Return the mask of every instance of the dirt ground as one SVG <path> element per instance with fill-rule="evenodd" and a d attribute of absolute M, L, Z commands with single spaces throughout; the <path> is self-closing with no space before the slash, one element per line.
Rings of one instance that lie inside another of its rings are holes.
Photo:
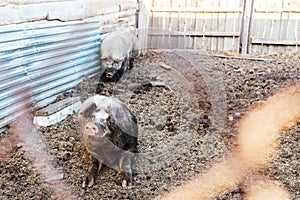
<path fill-rule="evenodd" d="M 125 188 L 120 187 L 121 175 L 116 171 L 106 167 L 100 172 L 93 187 L 86 189 L 81 188 L 82 181 L 87 171 L 89 162 L 80 139 L 80 135 L 76 113 L 54 126 L 35 128 L 36 138 L 29 140 L 30 132 L 21 134 L 12 129 L 7 133 L 1 136 L 0 144 L 10 150 L 4 155 L 0 155 L 0 191 L 1 199 L 130 199 L 153 199 L 159 197 L 164 193 L 212 167 L 217 161 L 225 158 L 236 146 L 237 125 L 239 120 L 249 108 L 284 87 L 300 79 L 300 56 L 294 55 L 281 55 L 263 56 L 266 60 L 262 61 L 216 57 L 192 51 L 176 51 L 150 51 L 145 55 L 135 61 L 135 66 L 121 83 L 99 83 L 99 78 L 86 79 L 73 91 L 59 97 L 58 100 L 70 96 L 80 96 L 82 101 L 95 93 L 119 98 L 124 101 L 137 117 L 139 129 L 138 149 L 142 159 L 136 161 L 133 187 Z M 293 199 L 300 199 L 300 123 L 281 137 L 279 153 L 273 163 L 261 174 L 271 179 L 282 183 Z M 237 200 L 244 199 L 244 193 L 243 188 L 238 186 L 225 194 L 214 198 L 220 200 Z M 50 178 L 42 167 L 37 163 L 45 163 L 51 166 L 57 173 Z M 32 150 L 37 149 L 34 144 L 28 146 L 28 141 L 44 146 L 40 151 L 46 152 L 42 159 L 35 155 L 40 153 Z M 49 158 L 46 162 L 45 155 Z"/>

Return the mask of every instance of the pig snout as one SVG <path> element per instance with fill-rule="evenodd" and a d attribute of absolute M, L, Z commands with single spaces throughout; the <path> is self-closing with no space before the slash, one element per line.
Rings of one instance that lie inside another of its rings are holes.
<path fill-rule="evenodd" d="M 97 135 L 97 134 L 99 131 L 98 127 L 94 124 L 92 123 L 87 123 L 84 128 L 84 134 L 91 136 L 93 136 Z"/>
<path fill-rule="evenodd" d="M 117 71 L 113 69 L 109 69 L 107 70 L 106 70 L 105 74 L 106 78 L 111 79 L 115 76 L 116 72 Z"/>
<path fill-rule="evenodd" d="M 103 137 L 109 133 L 109 129 L 107 127 L 100 125 L 97 126 L 95 123 L 88 122 L 85 126 L 84 129 L 84 135 L 86 135 L 92 137 Z"/>
<path fill-rule="evenodd" d="M 107 78 L 111 79 L 112 78 L 114 74 L 110 72 L 107 72 L 106 75 Z"/>
<path fill-rule="evenodd" d="M 103 65 L 104 67 L 105 65 L 105 69 L 104 74 L 106 79 L 107 77 L 108 81 L 109 79 L 113 79 L 115 75 L 117 72 L 116 66 L 115 68 L 114 65 L 110 64 L 105 63 L 107 64 Z"/>
<path fill-rule="evenodd" d="M 102 76 L 103 80 L 110 81 L 115 81 L 119 79 L 120 71 L 122 71 L 123 61 L 118 59 L 119 60 L 114 60 L 110 58 L 111 59 L 103 59 L 102 61 L 102 65 L 105 70 Z"/>

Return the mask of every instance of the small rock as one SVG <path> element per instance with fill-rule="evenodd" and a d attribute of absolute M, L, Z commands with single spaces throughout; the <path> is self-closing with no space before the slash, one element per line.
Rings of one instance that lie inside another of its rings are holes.
<path fill-rule="evenodd" d="M 147 175 L 146 178 L 148 180 L 149 180 L 153 177 L 151 175 Z"/>
<path fill-rule="evenodd" d="M 156 125 L 155 129 L 156 127 L 156 130 L 160 131 L 164 129 L 165 125 L 161 124 L 157 124 L 159 125 Z"/>
<path fill-rule="evenodd" d="M 159 65 L 161 67 L 164 69 L 169 70 L 173 69 L 168 65 L 163 62 L 160 62 Z"/>
<path fill-rule="evenodd" d="M 64 173 L 59 173 L 61 174 L 58 174 L 48 178 L 49 179 L 44 180 L 47 182 L 51 182 L 58 181 L 64 179 Z"/>
<path fill-rule="evenodd" d="M 150 82 L 153 88 L 154 87 L 166 87 L 166 84 L 164 82 L 160 82 L 156 81 L 155 82 L 153 81 L 151 82 Z"/>
<path fill-rule="evenodd" d="M 18 149 L 19 148 L 20 148 L 24 146 L 24 143 L 21 142 L 16 145 Z"/>
<path fill-rule="evenodd" d="M 240 112 L 236 112 L 235 115 L 236 117 L 240 117 L 241 115 L 241 113 Z"/>

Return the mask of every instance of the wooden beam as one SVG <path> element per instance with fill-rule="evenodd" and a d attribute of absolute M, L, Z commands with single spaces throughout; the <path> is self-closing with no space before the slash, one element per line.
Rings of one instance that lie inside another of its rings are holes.
<path fill-rule="evenodd" d="M 251 44 L 260 45 L 275 45 L 280 46 L 278 45 L 283 46 L 300 46 L 300 41 L 278 41 L 263 39 L 253 39 L 251 42 Z"/>
<path fill-rule="evenodd" d="M 200 32 L 188 31 L 184 32 L 176 31 L 151 31 L 150 29 L 149 34 L 151 36 L 180 36 L 184 37 L 188 36 L 193 37 L 239 37 L 240 35 L 240 33 L 238 32 Z"/>
<path fill-rule="evenodd" d="M 152 7 L 151 10 L 151 12 L 183 12 L 200 13 L 242 13 L 242 8 L 237 8 L 233 9 L 231 8 L 227 8 L 213 7 L 209 8 L 191 7 L 156 7 Z"/>
<path fill-rule="evenodd" d="M 254 4 L 254 0 L 244 0 L 243 9 L 242 20 L 240 38 L 240 43 L 239 52 L 243 54 L 244 55 L 248 54 L 250 51 L 250 41 L 252 25 L 252 17 Z"/>
<path fill-rule="evenodd" d="M 295 8 L 255 8 L 255 12 L 258 13 L 300 13 L 300 9 L 298 8 L 299 9 Z"/>
<path fill-rule="evenodd" d="M 248 60 L 257 61 L 272 62 L 275 60 L 273 59 L 263 58 L 257 57 L 253 57 L 237 56 L 230 56 L 220 55 L 212 54 L 208 54 L 208 56 L 215 57 L 223 58 L 232 59 Z"/>

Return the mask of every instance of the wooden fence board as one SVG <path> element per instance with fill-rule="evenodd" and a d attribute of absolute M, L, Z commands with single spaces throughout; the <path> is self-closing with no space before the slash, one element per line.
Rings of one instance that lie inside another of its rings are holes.
<path fill-rule="evenodd" d="M 229 23 L 228 17 L 230 16 L 230 13 L 220 13 L 219 18 L 219 20 L 221 20 L 219 27 L 219 31 L 220 30 L 224 32 L 228 31 L 228 27 L 232 27 L 232 24 L 231 26 L 227 23 Z M 226 49 L 227 41 L 228 43 L 228 38 L 224 37 L 225 38 L 220 38 L 221 41 L 219 45 L 218 50 L 223 51 Z M 219 1 L 220 7 L 223 8 L 228 8 L 228 5 L 229 1 L 227 0 L 225 1 Z M 233 28 L 232 30 L 229 31 L 233 31 Z"/>
<path fill-rule="evenodd" d="M 187 31 L 193 30 L 192 29 L 192 18 L 190 13 L 186 13 L 185 22 L 185 26 L 184 30 Z M 182 45 L 181 43 L 182 48 L 185 49 L 189 48 L 189 47 L 193 41 L 190 36 L 186 35 L 188 36 L 184 36 L 184 40 Z"/>
<path fill-rule="evenodd" d="M 300 4 L 295 1 L 280 0 L 276 1 L 272 0 L 258 1 L 254 1 L 253 10 L 251 10 L 251 4 L 252 0 L 247 0 L 246 11 L 243 16 L 243 0 L 168 0 L 164 1 L 158 0 L 153 0 L 151 12 L 153 14 L 150 22 L 153 26 L 157 26 L 168 31 L 161 31 L 151 32 L 150 37 L 153 45 L 149 46 L 155 48 L 173 48 L 198 49 L 210 51 L 214 50 L 219 51 L 230 51 L 239 52 L 241 44 L 244 53 L 249 49 L 249 53 L 267 53 L 279 51 L 299 51 L 300 29 Z"/>
<path fill-rule="evenodd" d="M 289 19 L 287 22 L 287 27 L 286 38 L 287 38 L 292 41 L 295 41 L 295 25 L 293 20 Z M 290 18 L 292 14 L 290 14 L 289 16 Z"/>
<path fill-rule="evenodd" d="M 163 13 L 163 15 L 161 17 L 161 27 L 163 27 L 163 31 L 164 33 L 162 39 L 159 44 L 158 43 L 159 48 L 165 49 L 169 48 L 170 36 L 170 31 L 174 30 L 170 28 L 172 27 L 171 13 Z"/>
<path fill-rule="evenodd" d="M 163 19 L 163 15 L 155 13 L 153 23 L 153 25 L 150 31 L 154 30 L 158 30 L 163 29 L 162 24 Z M 162 43 L 164 38 L 163 37 L 153 36 L 150 38 L 150 42 L 151 44 L 149 45 L 153 48 L 159 48 L 161 43 Z"/>
<path fill-rule="evenodd" d="M 238 33 L 239 27 L 237 26 L 238 22 L 239 24 L 241 23 L 237 20 L 240 18 L 238 18 L 236 13 L 228 13 L 226 16 L 226 21 L 225 30 L 223 31 L 227 32 L 236 31 L 236 35 L 235 33 L 232 37 L 225 37 L 224 40 L 224 51 L 230 51 L 237 52 L 238 50 L 238 48 L 234 48 L 234 47 L 238 47 L 238 43 L 237 45 L 238 40 L 237 37 L 239 37 L 239 31 Z"/>
<path fill-rule="evenodd" d="M 178 30 L 179 25 L 178 22 L 179 24 L 178 18 L 179 20 L 179 14 L 177 13 L 170 13 L 170 25 L 169 30 L 170 30 L 172 34 L 174 30 L 175 31 Z M 180 37 L 170 35 L 170 37 L 168 43 L 168 48 L 175 49 L 178 47 L 178 38 Z"/>
<path fill-rule="evenodd" d="M 177 28 L 179 31 L 184 33 L 185 32 L 186 26 L 186 13 L 179 13 L 178 16 L 178 28 Z M 183 49 L 185 45 L 184 42 L 185 44 L 185 36 L 186 38 L 185 34 L 181 35 L 183 36 L 179 36 L 177 41 L 178 43 L 177 48 L 179 49 Z M 175 46 L 174 48 L 176 48 Z"/>
<path fill-rule="evenodd" d="M 272 21 L 273 19 L 273 33 L 271 37 L 275 40 L 280 40 L 280 21 L 281 23 L 280 19 L 281 15 L 280 13 L 275 13 L 271 16 L 273 17 Z"/>
<path fill-rule="evenodd" d="M 217 30 L 217 18 L 213 15 L 215 14 L 209 14 L 211 15 L 210 20 L 208 18 L 208 21 L 210 21 L 210 23 L 207 23 L 208 27 L 208 29 L 210 32 L 214 32 L 214 30 Z M 212 51 L 216 51 L 217 39 L 216 37 L 212 37 L 210 38 L 209 39 L 210 43 L 210 47 L 209 47 Z"/>
<path fill-rule="evenodd" d="M 298 20 L 297 18 L 296 23 L 296 27 L 295 27 L 297 31 L 296 37 L 296 41 L 300 41 L 300 19 Z"/>
<path fill-rule="evenodd" d="M 227 14 L 224 14 L 220 13 L 218 17 L 218 30 L 224 32 L 225 32 L 226 28 L 227 18 Z M 217 50 L 218 50 L 222 51 L 224 48 L 224 42 L 225 38 L 219 37 L 218 40 L 218 46 Z"/>
<path fill-rule="evenodd" d="M 240 8 L 222 8 L 211 6 L 205 8 L 193 7 L 189 7 L 185 8 L 179 7 L 155 7 L 151 8 L 151 11 L 154 12 L 165 12 L 180 13 L 185 12 L 196 13 L 194 12 L 201 13 L 223 13 L 242 12 L 242 9 Z"/>
<path fill-rule="evenodd" d="M 282 20 L 281 31 L 280 40 L 285 40 L 287 37 L 287 32 L 289 17 L 289 13 L 282 13 Z"/>

